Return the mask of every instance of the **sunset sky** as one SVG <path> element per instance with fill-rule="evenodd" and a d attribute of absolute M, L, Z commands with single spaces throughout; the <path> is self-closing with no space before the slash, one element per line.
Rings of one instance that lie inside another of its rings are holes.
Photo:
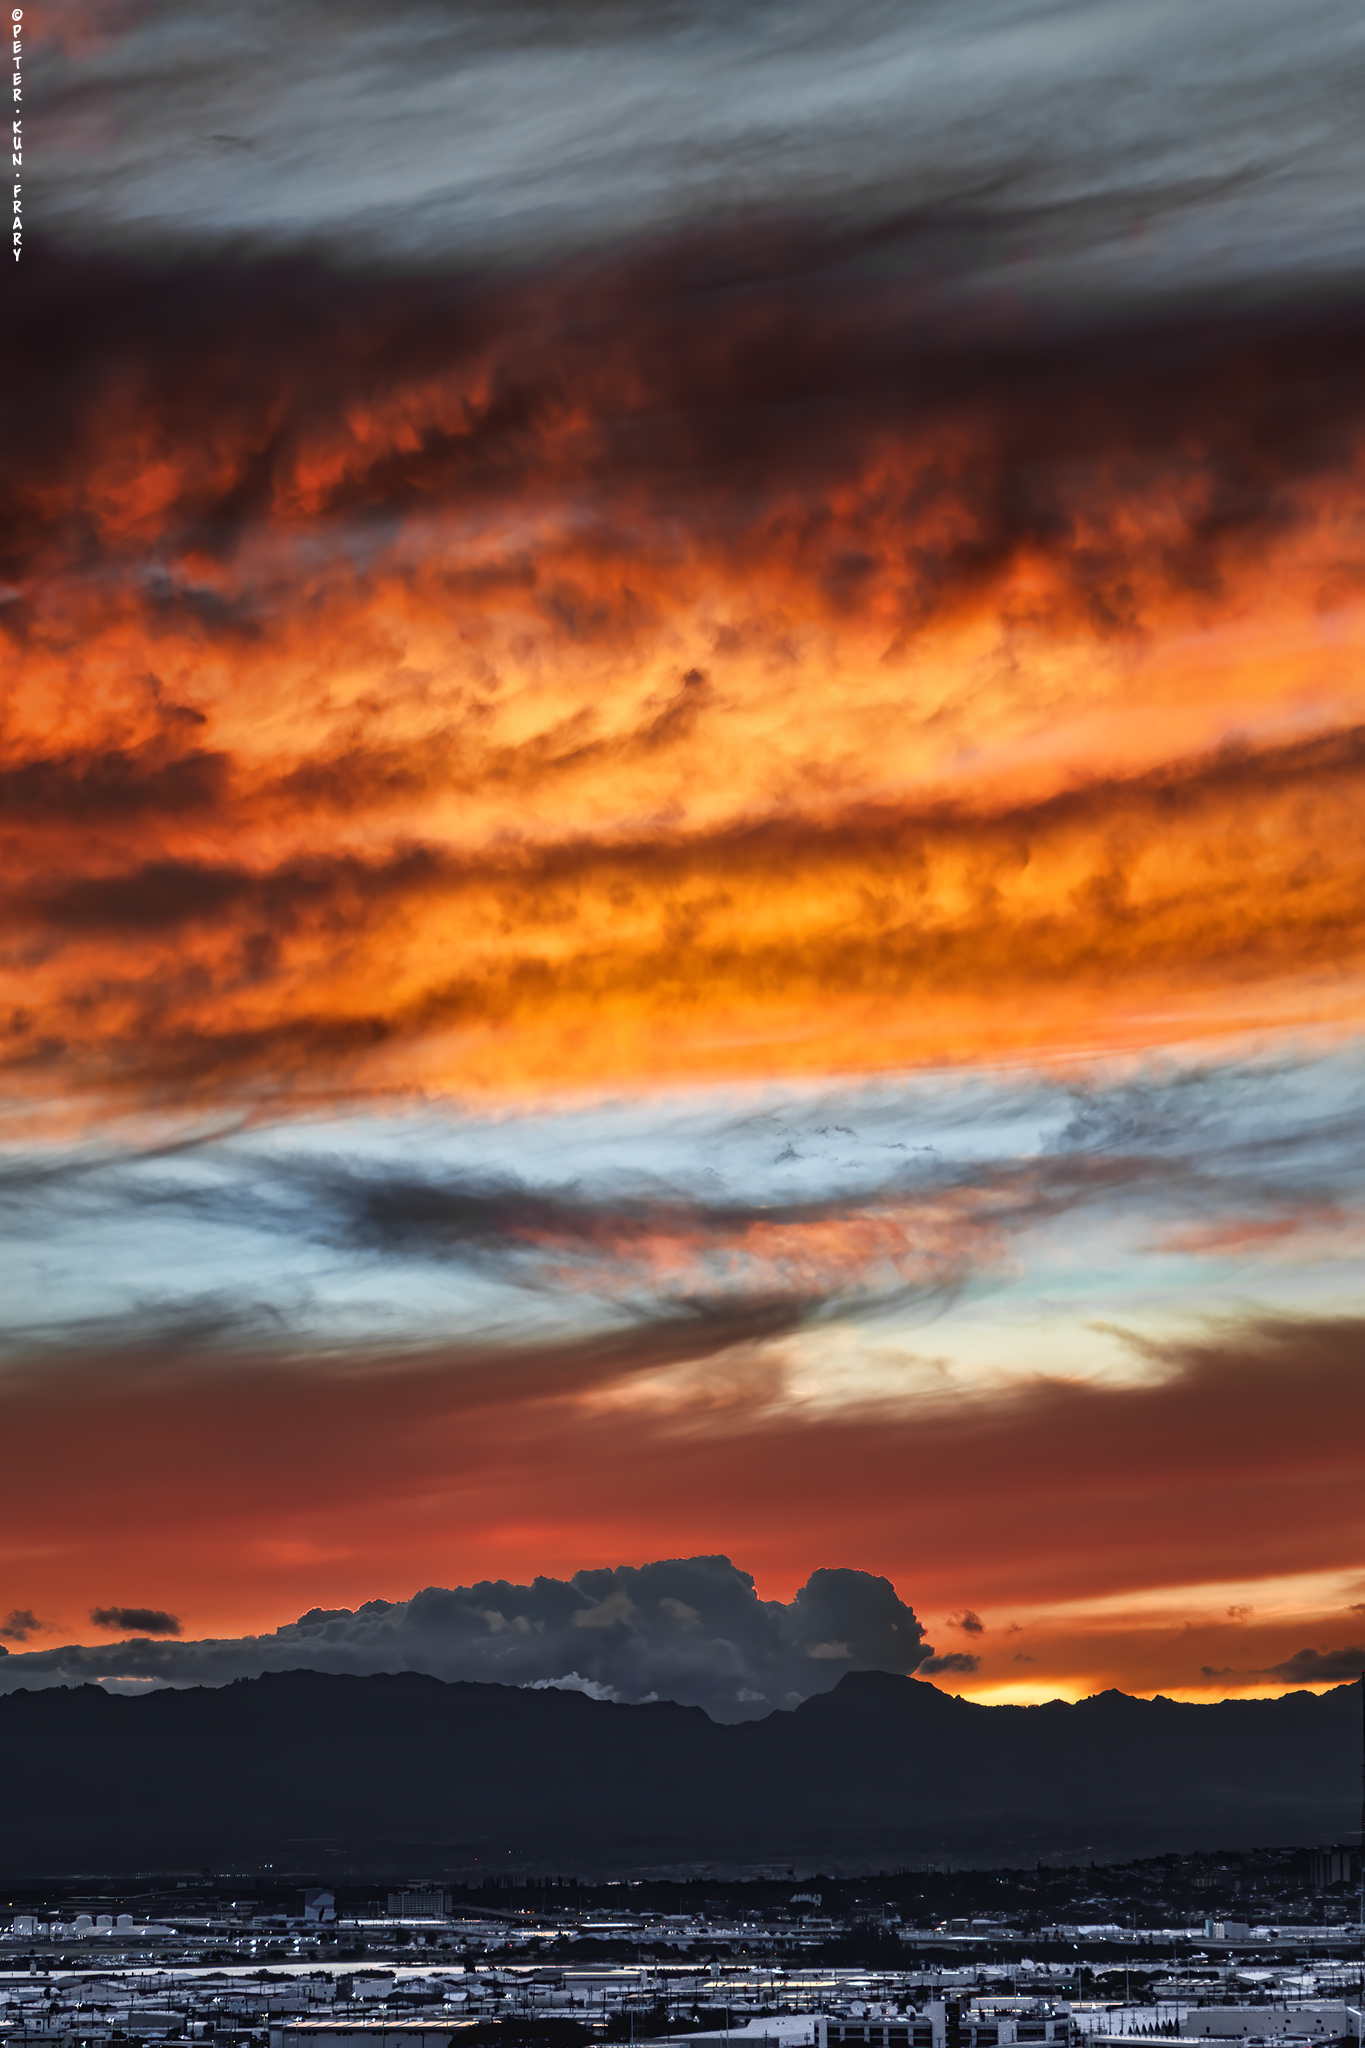
<path fill-rule="evenodd" d="M 90 1675 L 131 1687 L 288 1663 L 306 1610 L 332 1610 L 334 1652 L 468 1675 L 540 1632 L 518 1683 L 577 1674 L 626 1698 L 650 1688 L 754 1713 L 882 1661 L 981 1699 L 1075 1698 L 1109 1685 L 1194 1699 L 1341 1681 L 1365 1664 L 1365 139 L 1365 19 L 1356 5 L 1005 0 L 303 4 L 40 0 L 27 27 L 25 252 L 6 284 L 0 707 L 1 1614 L 0 1688 Z M 466 1589 L 437 1613 L 404 1605 L 425 1587 Z"/>

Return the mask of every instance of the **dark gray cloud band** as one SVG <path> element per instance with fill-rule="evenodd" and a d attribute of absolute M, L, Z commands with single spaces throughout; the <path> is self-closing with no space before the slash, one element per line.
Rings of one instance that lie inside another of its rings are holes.
<path fill-rule="evenodd" d="M 1264 1674 L 1294 1684 L 1353 1682 L 1365 1674 L 1365 1646 L 1353 1644 L 1336 1650 L 1322 1650 L 1311 1647 L 1304 1647 L 1282 1663 L 1272 1667 Z"/>
<path fill-rule="evenodd" d="M 98 1628 L 160 1636 L 178 1636 L 182 1633 L 179 1618 L 167 1611 L 146 1607 L 97 1607 L 90 1611 L 90 1621 Z"/>

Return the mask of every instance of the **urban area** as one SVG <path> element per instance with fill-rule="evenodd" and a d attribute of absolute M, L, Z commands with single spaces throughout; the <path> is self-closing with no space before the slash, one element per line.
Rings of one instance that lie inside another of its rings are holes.
<path fill-rule="evenodd" d="M 1074 2048 L 1096 2036 L 1134 2035 L 1159 2041 L 1334 2048 L 1365 2041 L 1365 1896 L 1354 1851 L 1318 1849 L 1019 1870 L 904 1870 L 859 1877 L 767 1873 L 762 1878 L 600 1882 L 532 1875 L 449 1888 L 427 1881 L 377 1893 L 263 1872 L 28 1888 L 0 1901 L 0 2042 L 11 2047 L 208 2041 L 226 2048 L 570 2048 L 595 2043 L 695 2042 L 704 2048 Z"/>

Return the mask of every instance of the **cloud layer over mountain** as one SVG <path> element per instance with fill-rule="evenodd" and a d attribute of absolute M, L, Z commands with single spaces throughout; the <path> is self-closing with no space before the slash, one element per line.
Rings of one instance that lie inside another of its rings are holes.
<path fill-rule="evenodd" d="M 716 1720 L 753 1718 L 830 1688 L 848 1670 L 914 1671 L 932 1657 L 919 1621 L 885 1578 L 853 1569 L 816 1570 L 789 1603 L 759 1600 L 752 1577 L 723 1557 L 698 1557 L 580 1572 L 568 1581 L 541 1577 L 522 1587 L 501 1580 L 453 1589 L 428 1587 L 406 1602 L 368 1601 L 357 1610 L 315 1610 L 268 1636 L 229 1641 L 154 1642 L 145 1638 L 98 1648 L 67 1646 L 12 1654 L 0 1669 L 0 1689 L 79 1683 L 101 1678 L 208 1684 L 295 1668 L 354 1673 L 417 1670 L 449 1680 L 564 1686 L 602 1697 L 636 1701 L 657 1697 L 703 1706 Z"/>

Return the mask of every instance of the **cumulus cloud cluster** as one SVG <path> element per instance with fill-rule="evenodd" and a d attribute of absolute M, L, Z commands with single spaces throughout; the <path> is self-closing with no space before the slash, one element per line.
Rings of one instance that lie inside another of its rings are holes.
<path fill-rule="evenodd" d="M 849 1670 L 963 1669 L 976 1661 L 948 1658 L 935 1665 L 920 1622 L 886 1578 L 855 1569 L 817 1569 L 790 1602 L 760 1600 L 752 1576 L 723 1556 L 700 1556 L 579 1572 L 567 1581 L 540 1576 L 527 1586 L 492 1580 L 454 1589 L 428 1587 L 405 1601 L 370 1600 L 357 1609 L 313 1610 L 267 1636 L 185 1642 L 136 1639 L 101 1648 L 66 1645 L 9 1656 L 0 1681 L 3 1690 L 107 1680 L 155 1680 L 174 1685 L 217 1684 L 270 1671 L 305 1669 L 346 1673 L 421 1671 L 445 1679 L 573 1688 L 603 1699 L 634 1701 L 662 1698 L 700 1706 L 718 1720 L 753 1719 L 827 1689 Z"/>

